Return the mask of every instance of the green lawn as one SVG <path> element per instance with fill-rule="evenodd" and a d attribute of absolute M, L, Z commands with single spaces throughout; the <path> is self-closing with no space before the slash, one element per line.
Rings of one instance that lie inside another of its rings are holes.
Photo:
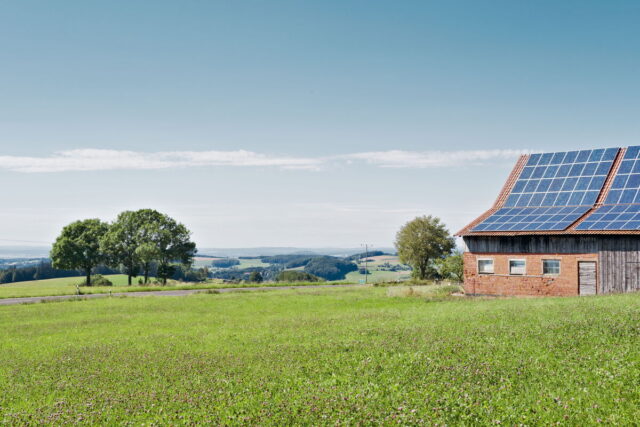
<path fill-rule="evenodd" d="M 390 288 L 357 289 L 278 291 L 263 293 L 203 295 L 184 297 L 117 298 L 85 301 L 0 307 L 0 422 L 7 424 L 64 424 L 78 422 L 93 424 L 184 424 L 188 423 L 286 425 L 368 424 L 527 425 L 635 424 L 640 416 L 640 294 L 586 298 L 510 299 L 456 299 L 436 301 L 413 297 L 389 297 Z"/>

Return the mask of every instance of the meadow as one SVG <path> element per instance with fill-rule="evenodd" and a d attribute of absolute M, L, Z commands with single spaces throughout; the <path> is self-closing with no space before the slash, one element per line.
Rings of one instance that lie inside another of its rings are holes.
<path fill-rule="evenodd" d="M 640 294 L 581 298 L 509 299 L 431 298 L 398 292 L 382 287 L 365 287 L 356 289 L 312 289 L 234 294 L 204 294 L 185 297 L 120 298 L 0 307 L 0 422 L 9 424 L 72 423 L 109 424 L 140 423 L 177 424 L 195 423 L 283 425 L 292 424 L 487 424 L 532 425 L 556 423 L 574 425 L 602 423 L 634 424 L 640 417 Z"/>
<path fill-rule="evenodd" d="M 380 255 L 382 256 L 369 257 L 366 265 L 369 272 L 366 279 L 368 283 L 394 282 L 399 281 L 406 281 L 411 279 L 411 271 L 389 271 L 383 270 L 384 266 L 388 264 L 392 266 L 401 265 L 398 257 L 391 255 Z M 349 282 L 358 283 L 365 280 L 365 276 L 358 271 L 347 273 L 345 281 Z M 359 267 L 364 268 L 365 264 L 364 262 L 360 262 Z"/>
<path fill-rule="evenodd" d="M 248 282 L 234 283 L 226 283 L 221 280 L 211 279 L 204 282 L 197 282 L 193 283 L 170 280 L 163 286 L 155 284 L 143 285 L 138 285 L 135 278 L 133 286 L 127 286 L 127 275 L 106 275 L 105 277 L 112 282 L 114 286 L 80 286 L 79 290 L 83 295 L 90 294 L 156 291 L 205 289 L 239 288 L 254 287 L 282 287 L 294 285 L 299 286 L 314 286 L 322 283 L 310 283 L 302 282 L 298 283 L 272 282 L 252 283 Z M 76 295 L 78 291 L 77 285 L 83 283 L 84 277 L 69 277 L 34 281 L 17 282 L 0 285 L 0 299 L 9 298 L 70 295 Z M 338 284 L 343 282 L 334 282 Z"/>

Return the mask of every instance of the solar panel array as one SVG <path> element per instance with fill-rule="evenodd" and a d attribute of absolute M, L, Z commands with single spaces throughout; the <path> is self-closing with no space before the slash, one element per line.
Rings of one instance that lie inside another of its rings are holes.
<path fill-rule="evenodd" d="M 634 204 L 620 205 L 605 205 L 597 209 L 580 224 L 576 228 L 576 230 L 636 230 L 640 229 L 640 205 Z"/>
<path fill-rule="evenodd" d="M 583 215 L 590 210 L 590 206 L 579 206 L 575 207 L 552 207 L 530 208 L 504 208 L 500 209 L 476 227 L 472 230 L 476 232 L 483 231 L 534 231 L 538 230 L 551 231 L 558 231 L 566 229 Z"/>
<path fill-rule="evenodd" d="M 618 148 L 538 154 L 531 155 L 511 191 L 503 208 L 499 210 L 471 230 L 473 231 L 559 231 L 567 228 L 593 207 L 603 187 L 619 149 Z"/>
<path fill-rule="evenodd" d="M 619 149 L 603 149 L 555 153 L 532 154 L 512 190 L 505 204 L 506 207 L 572 206 L 593 205 L 596 201 Z"/>
<path fill-rule="evenodd" d="M 578 230 L 640 230 L 640 145 L 628 148 L 621 162 L 603 206 L 597 209 L 575 228 Z"/>

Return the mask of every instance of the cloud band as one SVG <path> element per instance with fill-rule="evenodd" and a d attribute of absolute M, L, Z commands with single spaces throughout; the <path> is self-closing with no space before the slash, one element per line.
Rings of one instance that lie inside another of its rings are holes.
<path fill-rule="evenodd" d="M 155 152 L 149 153 L 132 151 L 97 149 L 78 149 L 59 152 L 43 157 L 15 156 L 0 156 L 0 169 L 25 173 L 45 173 L 79 171 L 138 170 L 151 170 L 193 167 L 267 167 L 284 169 L 319 170 L 337 163 L 360 162 L 384 168 L 428 168 L 447 167 L 487 163 L 493 160 L 508 160 L 530 152 L 525 150 L 479 150 L 457 151 L 407 151 L 395 150 L 354 153 L 345 155 L 326 157 L 307 157 L 281 156 L 254 152 L 245 150 L 225 151 L 189 151 Z"/>

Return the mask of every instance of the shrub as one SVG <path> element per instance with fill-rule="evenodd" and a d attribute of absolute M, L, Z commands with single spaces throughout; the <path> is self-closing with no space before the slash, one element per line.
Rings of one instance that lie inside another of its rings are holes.
<path fill-rule="evenodd" d="M 252 271 L 249 277 L 249 281 L 255 283 L 261 283 L 263 280 L 263 278 L 259 271 Z"/>
<path fill-rule="evenodd" d="M 286 271 L 282 271 L 277 275 L 275 280 L 278 282 L 318 282 L 324 280 L 319 277 L 303 271 L 295 270 L 290 270 Z"/>
<path fill-rule="evenodd" d="M 103 276 L 99 274 L 96 274 L 91 276 L 91 285 L 89 286 L 113 286 L 113 283 L 109 280 Z M 78 286 L 87 286 L 86 281 L 84 281 Z"/>

